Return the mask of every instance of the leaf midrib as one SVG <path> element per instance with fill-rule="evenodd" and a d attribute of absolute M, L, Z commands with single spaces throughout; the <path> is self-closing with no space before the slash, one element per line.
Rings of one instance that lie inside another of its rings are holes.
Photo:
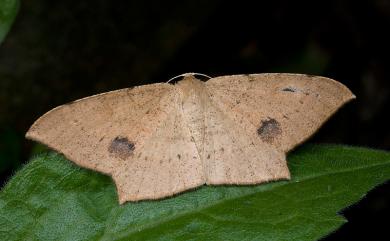
<path fill-rule="evenodd" d="M 205 205 L 199 208 L 192 209 L 191 211 L 184 211 L 174 215 L 165 218 L 163 217 L 157 221 L 153 221 L 146 224 L 136 225 L 135 226 L 132 231 L 128 232 L 128 230 L 124 231 L 117 232 L 116 234 L 124 233 L 114 238 L 119 239 L 126 235 L 131 235 L 137 232 L 143 232 L 147 230 L 151 229 L 159 225 L 170 221 L 174 219 L 179 218 L 188 214 L 199 212 L 204 209 L 219 205 L 223 202 L 241 198 L 247 196 L 253 195 L 257 193 L 265 193 L 274 189 L 282 187 L 288 184 L 307 181 L 317 178 L 326 176 L 334 174 L 354 172 L 354 171 L 389 165 L 388 160 L 384 163 L 376 163 L 371 165 L 367 165 L 353 168 L 334 171 L 330 171 L 326 172 L 316 175 L 307 176 L 299 180 L 293 180 L 286 182 L 283 181 L 278 185 L 273 186 L 268 189 L 261 191 L 249 193 L 240 194 L 234 197 L 230 198 L 225 198 L 215 202 L 215 203 L 209 205 Z M 100 240 L 104 240 L 107 228 L 105 228 L 101 237 Z M 141 231 L 137 231 L 137 229 Z M 107 227 L 107 225 L 104 226 Z"/>

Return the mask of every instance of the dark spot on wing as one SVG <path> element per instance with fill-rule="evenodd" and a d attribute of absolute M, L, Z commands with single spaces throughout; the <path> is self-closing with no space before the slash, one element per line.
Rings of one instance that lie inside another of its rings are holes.
<path fill-rule="evenodd" d="M 264 142 L 271 143 L 273 142 L 275 138 L 279 136 L 282 132 L 280 125 L 278 121 L 272 118 L 269 118 L 265 120 L 262 120 L 260 126 L 257 130 L 257 133 Z"/>
<path fill-rule="evenodd" d="M 210 159 L 210 154 L 208 154 L 207 157 L 207 159 Z"/>
<path fill-rule="evenodd" d="M 121 137 L 117 136 L 116 138 L 112 140 L 108 148 L 108 151 L 115 156 L 121 159 L 126 159 L 133 154 L 134 148 L 135 150 L 135 145 L 125 137 Z"/>
<path fill-rule="evenodd" d="M 285 87 L 287 88 L 283 88 L 282 91 L 289 92 L 296 92 L 296 89 L 295 89 L 291 87 Z"/>
<path fill-rule="evenodd" d="M 310 78 L 317 77 L 315 75 L 307 74 L 302 74 L 305 76 Z"/>
<path fill-rule="evenodd" d="M 181 159 L 181 155 L 179 154 L 177 154 L 178 159 Z"/>

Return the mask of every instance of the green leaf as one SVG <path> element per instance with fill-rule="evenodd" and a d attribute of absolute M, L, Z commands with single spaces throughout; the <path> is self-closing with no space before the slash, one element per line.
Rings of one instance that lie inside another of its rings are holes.
<path fill-rule="evenodd" d="M 19 0 L 0 0 L 0 45 L 3 40 L 8 32 L 17 14 L 19 7 L 20 3 Z"/>
<path fill-rule="evenodd" d="M 309 145 L 296 150 L 287 157 L 292 175 L 292 181 L 280 181 L 262 185 L 241 187 L 223 186 L 216 187 L 207 186 L 160 201 L 147 201 L 119 206 L 114 185 L 109 177 L 77 167 L 58 154 L 52 153 L 37 156 L 13 177 L 0 193 L 0 240 L 190 240 L 316 240 L 335 230 L 347 220 L 336 213 L 362 198 L 368 190 L 390 178 L 390 153 L 366 149 L 340 146 L 313 146 Z"/>

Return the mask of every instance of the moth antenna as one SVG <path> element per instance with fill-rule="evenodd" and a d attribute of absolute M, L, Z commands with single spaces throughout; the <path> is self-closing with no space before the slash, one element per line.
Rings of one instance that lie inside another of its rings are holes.
<path fill-rule="evenodd" d="M 205 74 L 200 73 L 190 72 L 191 73 L 186 73 L 178 75 L 170 79 L 165 83 L 167 83 L 171 82 L 171 81 L 181 77 L 192 76 L 196 75 L 208 78 L 209 79 L 213 78 Z"/>

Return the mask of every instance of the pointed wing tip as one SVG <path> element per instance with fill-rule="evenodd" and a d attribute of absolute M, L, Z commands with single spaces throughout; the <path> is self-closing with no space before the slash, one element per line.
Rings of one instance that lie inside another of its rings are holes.
<path fill-rule="evenodd" d="M 34 140 L 35 142 L 36 138 L 35 132 L 33 126 L 35 125 L 31 126 L 27 132 L 25 134 L 25 138 L 30 140 Z"/>
<path fill-rule="evenodd" d="M 347 103 L 355 99 L 356 99 L 356 95 L 344 84 L 334 79 L 326 77 L 318 76 L 317 77 L 325 80 L 330 82 L 336 89 L 338 93 L 341 98 L 341 103 L 340 107 L 346 103 Z"/>
<path fill-rule="evenodd" d="M 34 122 L 29 128 L 25 135 L 25 138 L 31 140 L 40 142 L 39 137 L 39 129 L 42 129 L 40 124 L 44 118 L 50 111 L 41 116 L 37 119 Z"/>
<path fill-rule="evenodd" d="M 32 137 L 30 130 L 29 130 L 25 133 L 24 137 L 27 139 L 31 139 L 31 135 Z"/>
<path fill-rule="evenodd" d="M 357 98 L 355 94 L 353 94 L 353 93 L 348 87 L 344 86 L 343 86 L 345 89 L 347 93 L 345 94 L 343 104 L 345 104 L 356 99 Z"/>
<path fill-rule="evenodd" d="M 37 121 L 33 123 L 25 134 L 25 138 L 33 141 L 42 142 L 40 139 L 40 136 L 37 130 Z"/>
<path fill-rule="evenodd" d="M 341 88 L 342 90 L 345 94 L 344 93 L 345 97 L 345 101 L 348 102 L 352 100 L 356 99 L 356 96 L 347 86 L 340 82 L 333 79 L 328 78 L 326 78 L 330 80 L 335 84 L 337 85 L 335 86 L 339 86 L 340 90 Z"/>

